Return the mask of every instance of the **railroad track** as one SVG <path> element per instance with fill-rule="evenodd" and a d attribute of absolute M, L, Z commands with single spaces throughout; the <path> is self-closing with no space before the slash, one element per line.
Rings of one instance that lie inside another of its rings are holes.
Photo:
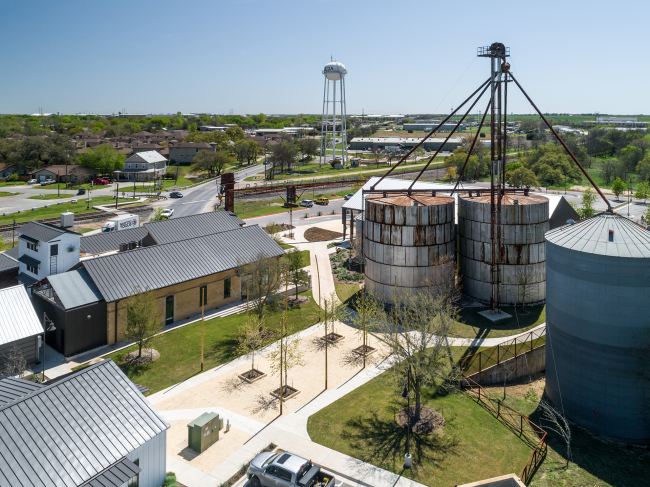
<path fill-rule="evenodd" d="M 88 213 L 77 215 L 75 215 L 75 224 L 81 222 L 105 219 L 115 215 L 111 212 L 101 211 L 103 212 Z M 127 208 L 130 213 L 138 213 L 152 210 L 153 208 L 149 205 L 130 208 Z M 60 217 L 55 218 L 37 220 L 32 221 L 43 223 L 60 223 Z M 4 225 L 0 225 L 0 232 L 10 231 L 15 228 L 13 224 L 8 224 Z M 16 224 L 16 228 L 20 226 L 30 222 L 20 222 Z"/>

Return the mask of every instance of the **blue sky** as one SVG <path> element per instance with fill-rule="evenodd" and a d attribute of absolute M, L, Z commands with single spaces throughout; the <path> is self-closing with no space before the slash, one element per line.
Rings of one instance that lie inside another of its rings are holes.
<path fill-rule="evenodd" d="M 513 73 L 544 112 L 637 114 L 650 112 L 647 22 L 650 12 L 650 2 L 620 0 L 616 2 L 563 0 L 496 2 L 466 0 L 462 2 L 418 1 L 293 0 L 77 1 L 0 1 L 0 113 L 35 113 L 41 106 L 45 112 L 146 113 L 188 112 L 239 113 L 321 113 L 324 65 L 333 57 L 348 67 L 346 82 L 349 113 L 425 113 L 450 111 L 489 75 L 489 61 L 475 57 L 476 47 L 499 40 L 511 48 Z M 510 96 L 508 112 L 529 113 L 533 112 L 521 95 Z"/>

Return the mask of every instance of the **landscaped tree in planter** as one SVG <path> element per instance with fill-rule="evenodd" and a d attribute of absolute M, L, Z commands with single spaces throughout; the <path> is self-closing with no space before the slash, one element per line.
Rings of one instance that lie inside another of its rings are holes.
<path fill-rule="evenodd" d="M 268 336 L 268 331 L 265 327 L 263 320 L 261 322 L 257 316 L 252 314 L 246 324 L 241 326 L 236 337 L 238 354 L 251 356 L 252 360 L 251 365 L 251 370 L 243 374 L 245 380 L 251 382 L 265 375 L 264 373 L 255 369 L 255 355 L 263 345 Z"/>

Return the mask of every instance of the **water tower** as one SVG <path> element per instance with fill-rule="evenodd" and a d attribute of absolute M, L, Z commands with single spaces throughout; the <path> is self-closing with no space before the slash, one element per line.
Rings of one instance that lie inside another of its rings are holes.
<path fill-rule="evenodd" d="M 325 78 L 324 85 L 323 110 L 321 132 L 320 164 L 328 160 L 327 155 L 328 150 L 332 149 L 332 159 L 340 159 L 343 164 L 347 163 L 347 140 L 346 117 L 345 76 L 348 72 L 342 63 L 332 61 L 324 66 L 323 73 Z M 341 149 L 337 152 L 337 140 L 341 145 Z"/>

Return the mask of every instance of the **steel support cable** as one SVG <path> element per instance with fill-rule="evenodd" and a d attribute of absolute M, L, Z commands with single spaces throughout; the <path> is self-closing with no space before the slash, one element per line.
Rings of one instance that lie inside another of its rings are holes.
<path fill-rule="evenodd" d="M 452 130 L 434 154 L 429 160 L 422 170 L 420 171 L 411 184 L 408 189 L 409 192 L 412 189 L 414 185 L 422 175 L 444 147 L 449 140 L 454 134 L 460 125 L 465 119 L 483 95 L 490 85 L 486 85 L 483 90 L 474 101 Z"/>
<path fill-rule="evenodd" d="M 424 142 L 436 132 L 469 101 L 473 97 L 490 82 L 490 78 L 483 83 L 448 116 L 416 145 L 404 156 L 385 174 L 369 189 L 375 190 L 376 185 L 380 183 L 383 179 L 389 175 L 399 166 L 417 149 L 424 144 Z"/>
<path fill-rule="evenodd" d="M 454 191 L 457 189 L 466 168 L 469 159 L 480 136 L 481 130 L 491 105 L 491 98 L 488 103 L 480 123 L 478 127 L 476 136 L 473 141 L 462 168 L 455 186 Z"/>
<path fill-rule="evenodd" d="M 510 76 L 535 110 L 545 123 L 550 130 L 585 176 L 606 204 L 609 212 L 612 212 L 611 204 L 601 191 L 597 184 L 593 180 L 562 139 L 556 131 L 555 131 L 550 123 L 538 108 L 520 84 L 510 71 Z"/>

